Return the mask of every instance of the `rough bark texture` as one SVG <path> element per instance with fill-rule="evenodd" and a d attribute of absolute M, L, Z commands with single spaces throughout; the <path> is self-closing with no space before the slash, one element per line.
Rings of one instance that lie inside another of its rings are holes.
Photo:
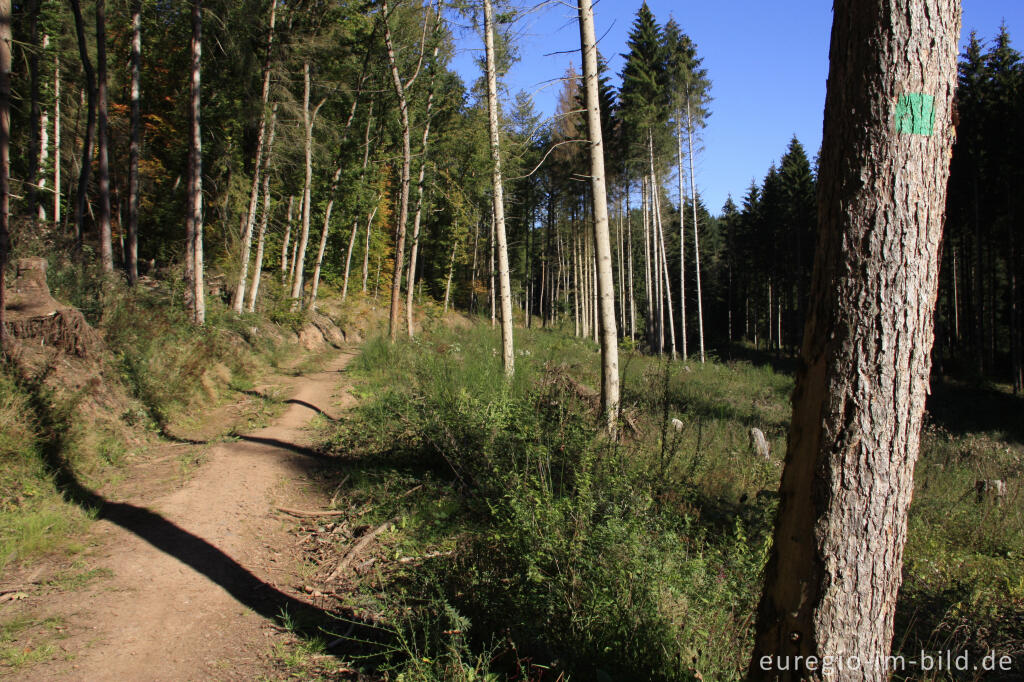
<path fill-rule="evenodd" d="M 619 396 L 618 343 L 614 304 L 614 287 L 605 178 L 604 149 L 599 105 L 597 53 L 593 9 L 590 0 L 578 0 L 578 13 L 583 57 L 582 66 L 585 85 L 585 97 L 590 144 L 591 180 L 597 284 L 599 302 L 600 338 L 602 362 L 601 408 L 606 420 L 608 435 L 615 437 L 617 429 Z"/>
<path fill-rule="evenodd" d="M 811 305 L 793 399 L 793 409 L 774 545 L 768 564 L 749 675 L 751 679 L 794 680 L 801 679 L 886 680 L 882 659 L 889 653 L 921 421 L 929 377 L 940 241 L 953 133 L 950 121 L 960 23 L 959 0 L 868 1 L 836 0 L 819 185 L 819 242 L 813 277 Z M 860 669 L 813 670 L 795 656 L 859 657 Z M 934 128 L 927 108 L 907 106 L 934 98 Z"/>
<path fill-rule="evenodd" d="M 490 0 L 484 0 L 485 38 L 489 127 L 492 169 L 494 218 L 498 266 L 498 278 L 503 354 L 503 366 L 507 377 L 514 374 L 513 326 L 508 252 L 505 225 L 503 190 L 499 140 L 497 88 L 496 70 L 493 40 L 493 13 Z"/>

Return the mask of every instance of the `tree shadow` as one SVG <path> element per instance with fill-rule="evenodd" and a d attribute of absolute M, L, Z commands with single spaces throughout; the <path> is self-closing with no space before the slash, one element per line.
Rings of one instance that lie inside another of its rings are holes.
<path fill-rule="evenodd" d="M 70 404 L 59 408 L 44 383 L 45 374 L 27 378 L 15 371 L 16 380 L 24 391 L 44 438 L 40 454 L 43 466 L 63 499 L 100 519 L 105 519 L 131 533 L 215 583 L 239 602 L 266 619 L 302 638 L 336 637 L 337 630 L 348 629 L 348 635 L 333 642 L 332 655 L 340 657 L 366 654 L 367 645 L 385 641 L 387 634 L 372 620 L 355 618 L 347 609 L 334 613 L 285 593 L 258 577 L 222 550 L 149 509 L 122 502 L 113 502 L 81 483 L 64 455 L 71 411 Z M 316 459 L 327 459 L 327 456 L 310 449 L 270 439 L 244 439 L 280 447 Z M 202 441 L 174 440 L 197 444 Z"/>
<path fill-rule="evenodd" d="M 243 390 L 239 393 L 253 397 L 259 398 L 266 401 L 278 404 L 297 405 L 304 407 L 318 414 L 331 422 L 340 421 L 328 413 L 321 408 L 306 401 L 292 398 L 284 400 L 267 395 L 254 390 Z"/>
<path fill-rule="evenodd" d="M 933 382 L 927 401 L 927 414 L 934 423 L 953 434 L 962 435 L 979 432 L 1000 432 L 1006 439 L 1024 443 L 1024 399 L 983 384 L 972 384 L 939 379 Z"/>

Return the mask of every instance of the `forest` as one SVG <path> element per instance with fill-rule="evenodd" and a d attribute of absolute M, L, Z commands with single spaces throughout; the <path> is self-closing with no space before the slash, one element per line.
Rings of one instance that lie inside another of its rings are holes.
<path fill-rule="evenodd" d="M 1005 23 L 962 38 L 960 0 L 835 1 L 821 149 L 779 138 L 779 159 L 717 207 L 701 197 L 705 129 L 715 113 L 714 76 L 684 22 L 638 3 L 623 46 L 594 34 L 601 3 L 562 3 L 580 29 L 572 66 L 557 79 L 557 110 L 550 116 L 502 82 L 520 56 L 518 26 L 547 7 L 510 0 L 0 0 L 0 580 L 0 675 L 14 679 L 721 680 L 1018 679 L 1024 672 L 1024 321 L 1023 317 L 1024 64 Z M 465 40 L 480 54 L 471 82 L 452 65 Z"/>

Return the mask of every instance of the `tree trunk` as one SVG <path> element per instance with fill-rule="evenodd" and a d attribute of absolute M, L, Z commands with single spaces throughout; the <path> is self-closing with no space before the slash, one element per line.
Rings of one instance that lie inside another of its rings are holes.
<path fill-rule="evenodd" d="M 141 22 L 142 0 L 132 0 L 132 36 L 130 62 L 131 70 L 130 95 L 131 100 L 129 158 L 129 189 L 128 204 L 127 249 L 125 266 L 129 283 L 134 286 L 138 279 L 138 235 L 139 213 L 139 168 L 141 153 L 142 126 L 141 121 Z"/>
<path fill-rule="evenodd" d="M 694 249 L 698 322 L 699 346 L 701 364 L 705 362 L 705 354 L 703 320 L 702 294 L 698 229 L 697 212 L 697 199 L 694 174 L 693 125 L 690 109 L 690 104 L 688 99 L 687 104 L 687 128 L 691 199 L 694 236 Z"/>
<path fill-rule="evenodd" d="M 499 140 L 499 121 L 495 57 L 493 41 L 493 14 L 490 0 L 484 0 L 485 39 L 488 106 L 493 186 L 493 201 L 497 242 L 503 355 L 503 365 L 506 376 L 513 376 L 514 370 L 513 323 L 512 317 L 508 251 L 506 237 L 502 177 Z"/>
<path fill-rule="evenodd" d="M 10 0 L 0 0 L 0 355 L 6 356 L 7 345 L 6 330 L 6 284 L 5 280 L 10 248 L 9 230 L 10 182 L 10 112 L 12 57 L 12 16 Z"/>
<path fill-rule="evenodd" d="M 320 242 L 314 270 L 312 288 L 309 306 L 310 311 L 315 311 L 315 306 L 318 292 L 322 263 L 324 257 L 329 230 L 329 225 L 339 181 L 343 167 L 340 163 L 333 177 L 330 192 L 328 203 L 326 208 Z"/>
<path fill-rule="evenodd" d="M 684 362 L 688 359 L 686 303 L 685 263 L 685 221 L 684 217 L 685 201 L 683 165 L 683 154 L 682 131 L 681 126 L 677 123 L 676 127 L 677 147 L 677 167 L 679 198 L 680 226 L 680 270 L 679 277 L 680 285 L 681 347 L 682 358 Z"/>
<path fill-rule="evenodd" d="M 49 155 L 49 144 L 50 126 L 48 102 L 44 102 L 40 95 L 38 104 L 39 110 L 38 126 L 39 154 L 39 160 L 34 181 L 36 197 L 35 201 L 37 217 L 40 221 L 45 221 L 47 212 L 45 197 L 47 192 Z M 46 54 L 50 47 L 50 34 L 44 34 L 41 39 L 39 53 L 30 57 L 34 74 L 40 71 L 39 62 Z M 41 80 L 38 76 L 33 75 L 33 80 Z"/>
<path fill-rule="evenodd" d="M 288 250 L 291 233 L 293 214 L 293 208 L 294 196 L 289 196 L 286 221 L 286 228 L 282 243 L 281 262 L 281 282 L 284 286 L 289 280 L 289 265 Z"/>
<path fill-rule="evenodd" d="M 263 79 L 261 95 L 261 111 L 257 137 L 257 145 L 248 208 L 245 218 L 242 236 L 242 249 L 239 276 L 233 296 L 232 307 L 236 314 L 242 313 L 247 278 L 252 234 L 254 228 L 260 187 L 260 173 L 263 162 L 264 145 L 267 126 L 267 110 L 269 99 L 270 77 L 272 58 L 272 50 L 275 32 L 277 0 L 273 0 L 270 4 L 269 33 L 263 68 Z M 255 266 L 260 267 L 261 261 Z"/>
<path fill-rule="evenodd" d="M 413 297 L 416 278 L 416 271 L 422 211 L 424 196 L 424 186 L 431 119 L 431 114 L 434 96 L 434 80 L 437 69 L 431 69 L 431 75 L 428 96 L 426 106 L 424 126 L 421 145 L 420 166 L 417 187 L 417 198 L 407 280 L 406 322 L 409 338 L 414 338 L 413 307 Z M 440 44 L 436 42 L 433 53 L 433 60 L 437 60 Z M 438 12 L 435 33 L 439 30 L 441 14 Z"/>
<path fill-rule="evenodd" d="M 590 169 L 595 251 L 596 274 L 599 303 L 600 337 L 602 364 L 601 405 L 609 437 L 616 438 L 619 401 L 618 337 L 615 316 L 615 298 L 606 188 L 603 137 L 599 104 L 597 50 L 591 0 L 578 0 L 578 10 L 581 42 L 583 79 L 585 83 L 585 99 L 587 111 L 587 126 L 590 143 Z"/>
<path fill-rule="evenodd" d="M 57 227 L 61 222 L 62 217 L 61 204 L 61 123 L 61 77 L 59 52 L 54 53 L 54 110 L 53 127 L 53 177 L 54 181 L 53 194 L 53 224 Z"/>
<path fill-rule="evenodd" d="M 85 91 L 87 102 L 87 121 L 84 135 L 82 156 L 75 210 L 76 237 L 81 241 L 84 234 L 84 222 L 88 206 L 88 190 L 93 149 L 93 137 L 96 126 L 96 94 L 95 73 L 89 57 L 84 25 L 79 0 L 70 0 L 75 22 L 77 41 L 85 79 Z"/>
<path fill-rule="evenodd" d="M 634 287 L 634 260 L 633 256 L 634 246 L 631 227 L 630 185 L 627 182 L 626 193 L 626 240 L 628 247 L 628 279 L 629 315 L 630 337 L 633 342 L 636 338 L 636 311 Z"/>
<path fill-rule="evenodd" d="M 186 233 L 190 238 L 192 262 L 192 298 L 191 302 L 193 321 L 200 325 L 205 324 L 205 297 L 203 243 L 202 152 L 201 127 L 201 54 L 202 20 L 201 0 L 193 0 L 192 6 L 191 75 L 188 204 L 186 223 Z"/>
<path fill-rule="evenodd" d="M 446 281 L 444 300 L 443 312 L 447 314 L 450 298 L 451 286 L 455 263 L 456 251 L 458 243 L 457 239 L 454 239 L 451 253 Z M 457 229 L 457 221 L 455 226 Z"/>
<path fill-rule="evenodd" d="M 98 171 L 100 259 L 102 268 L 105 273 L 113 273 L 113 267 L 109 158 L 108 93 L 105 17 L 105 0 L 96 0 L 95 10 L 96 22 L 97 57 Z"/>
<path fill-rule="evenodd" d="M 668 324 L 671 358 L 674 361 L 677 353 L 671 285 L 671 279 L 667 261 L 667 255 L 665 243 L 662 216 L 662 208 L 660 204 L 660 197 L 657 193 L 655 196 L 655 203 L 659 236 L 661 247 L 660 253 L 664 278 L 663 282 L 666 304 L 666 309 L 668 316 Z"/>
<path fill-rule="evenodd" d="M 389 10 L 387 0 L 384 0 L 382 13 L 388 58 L 394 88 L 398 99 L 403 150 L 401 177 L 399 218 L 396 224 L 395 241 L 395 258 L 391 297 L 391 307 L 389 321 L 389 337 L 392 343 L 397 340 L 400 307 L 401 303 L 400 299 L 409 199 L 411 168 L 411 134 L 408 105 L 406 97 L 406 87 L 399 73 L 389 26 Z"/>
<path fill-rule="evenodd" d="M 918 0 L 898 10 L 885 0 L 835 0 L 818 194 L 819 238 L 809 313 L 793 398 L 793 411 L 776 528 L 759 611 L 749 678 L 759 680 L 835 679 L 881 681 L 889 676 L 880 664 L 889 653 L 919 434 L 928 384 L 941 235 L 953 133 L 950 114 L 957 73 L 960 3 L 956 0 Z M 808 657 L 863 661 L 859 669 L 844 666 L 838 678 L 807 666 Z"/>
<path fill-rule="evenodd" d="M 323 101 L 317 106 L 315 111 L 310 111 L 310 95 L 311 85 L 309 60 L 303 64 L 304 82 L 303 112 L 305 164 L 305 172 L 303 189 L 302 220 L 302 231 L 300 236 L 297 257 L 293 261 L 294 276 L 291 289 L 292 309 L 297 311 L 301 306 L 301 302 L 303 287 L 303 272 L 309 235 L 311 208 L 312 162 L 312 130 L 316 115 Z"/>
<path fill-rule="evenodd" d="M 270 184 L 270 172 L 273 146 L 275 140 L 278 105 L 276 101 L 272 108 L 268 139 L 262 174 L 262 181 L 263 205 L 251 286 L 249 290 L 247 309 L 250 313 L 254 312 L 261 278 L 265 241 L 266 228 L 268 224 L 271 205 Z"/>

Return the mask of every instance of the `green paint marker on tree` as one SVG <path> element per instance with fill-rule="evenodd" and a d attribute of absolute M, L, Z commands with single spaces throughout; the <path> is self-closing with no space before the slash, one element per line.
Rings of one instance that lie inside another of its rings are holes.
<path fill-rule="evenodd" d="M 895 115 L 896 130 L 900 134 L 910 134 L 931 136 L 934 131 L 935 114 L 934 101 L 934 96 L 922 93 L 910 93 L 900 95 L 897 103 Z"/>

